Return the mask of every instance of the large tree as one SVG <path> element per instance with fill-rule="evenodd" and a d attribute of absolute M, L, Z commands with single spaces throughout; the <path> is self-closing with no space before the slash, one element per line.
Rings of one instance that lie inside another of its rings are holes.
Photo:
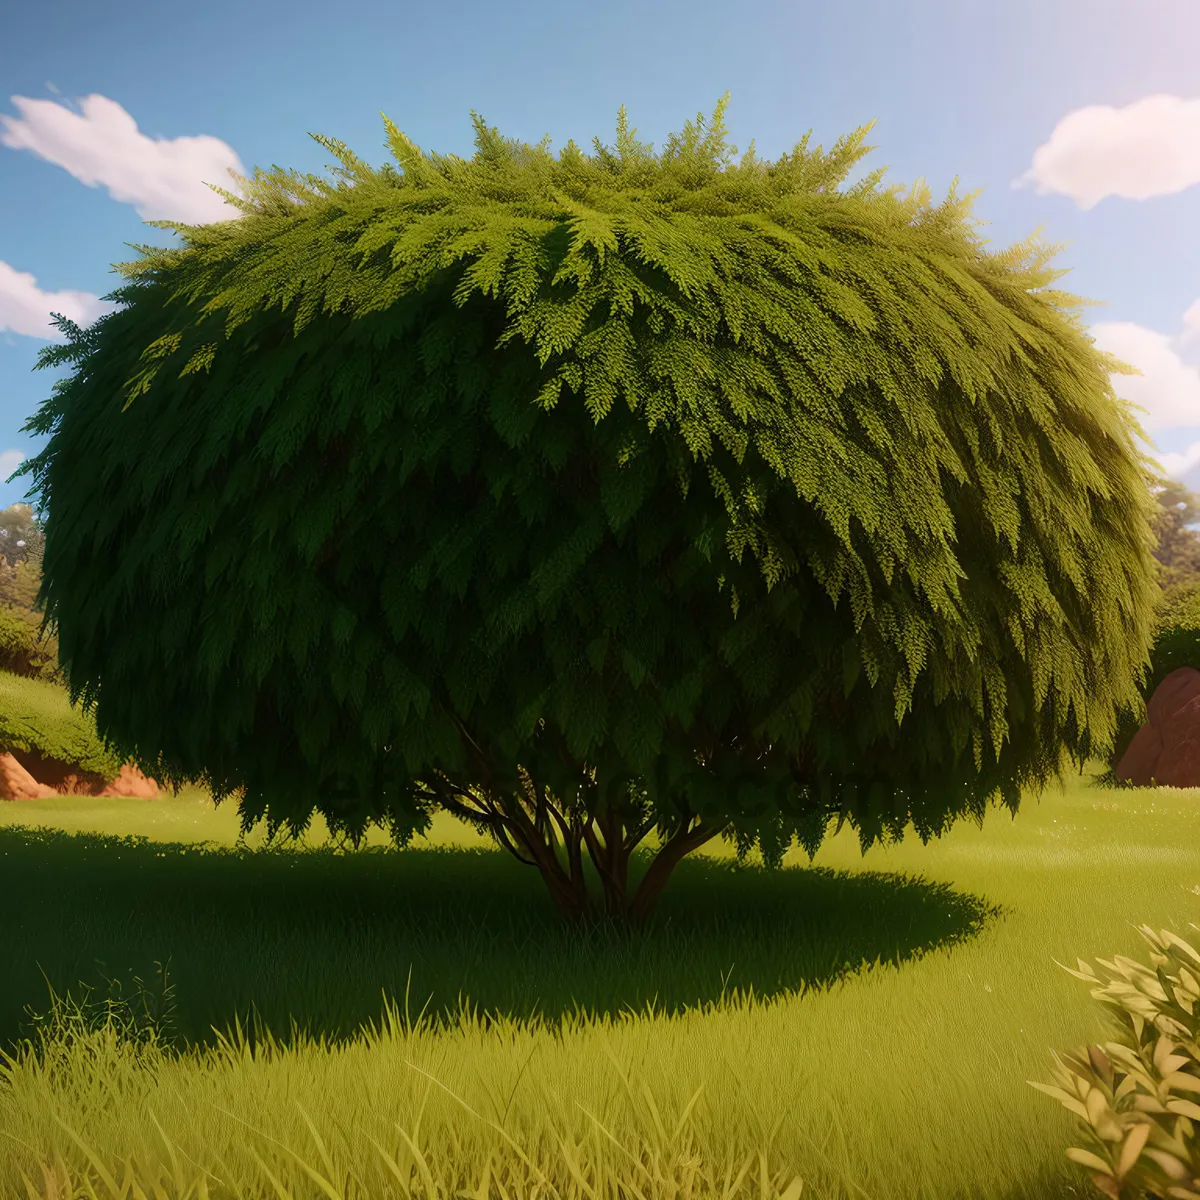
<path fill-rule="evenodd" d="M 565 915 L 593 912 L 583 860 L 594 862 L 605 911 L 642 921 L 682 856 L 721 834 L 774 865 L 795 838 L 813 854 L 833 819 L 855 825 L 864 849 L 913 825 L 924 842 L 998 797 L 1015 813 L 1021 794 L 1109 747 L 1117 714 L 1137 703 L 1154 602 L 1149 471 L 1132 438 L 1141 430 L 1108 381 L 1120 364 L 1097 351 L 1035 242 L 991 254 L 968 218 L 971 200 L 878 188 L 881 172 L 841 189 L 870 125 L 823 153 L 803 141 L 776 163 L 729 159 L 722 119 L 728 97 L 654 156 L 619 115 L 616 149 L 549 151 L 503 139 L 477 116 L 474 159 L 423 153 L 384 117 L 397 169 L 372 170 L 337 142 L 316 138 L 342 161 L 340 183 L 257 169 L 237 219 L 198 227 L 162 221 L 187 243 L 120 266 L 119 308 L 84 331 L 59 317 L 68 344 L 44 351 L 39 364 L 78 363 L 25 428 L 50 440 L 29 464 L 47 516 L 43 591 L 72 687 L 112 746 L 169 783 L 200 776 L 219 800 L 238 793 L 243 823 L 302 831 L 314 810 L 355 841 L 377 821 L 403 846 L 439 806 L 471 822 L 539 871 Z M 654 829 L 661 843 L 640 881 L 630 879 L 630 853 Z"/>

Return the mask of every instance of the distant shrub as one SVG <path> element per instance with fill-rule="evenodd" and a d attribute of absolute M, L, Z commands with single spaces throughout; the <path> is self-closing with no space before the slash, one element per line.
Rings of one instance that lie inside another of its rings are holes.
<path fill-rule="evenodd" d="M 1086 1054 L 1056 1055 L 1056 1086 L 1027 1081 L 1081 1118 L 1091 1149 L 1071 1147 L 1066 1156 L 1093 1171 L 1091 1178 L 1100 1193 L 1116 1200 L 1147 1195 L 1174 1200 L 1200 1199 L 1200 1153 L 1193 1139 L 1200 1108 L 1192 1097 L 1200 1092 L 1200 1016 L 1195 1009 L 1200 996 L 1200 954 L 1175 934 L 1164 930 L 1158 936 L 1145 924 L 1138 931 L 1150 945 L 1152 969 L 1123 956 L 1097 961 L 1112 978 L 1090 994 L 1114 1008 L 1120 1041 L 1086 1047 Z M 1087 983 L 1101 983 L 1090 966 L 1079 958 L 1079 971 L 1065 970 Z"/>
<path fill-rule="evenodd" d="M 1200 668 L 1200 582 L 1193 581 L 1175 588 L 1168 589 L 1158 607 L 1151 656 L 1151 668 L 1144 694 L 1147 701 L 1166 676 L 1181 667 Z"/>
<path fill-rule="evenodd" d="M 1168 674 L 1181 667 L 1200 668 L 1200 581 L 1194 579 L 1166 590 L 1156 609 L 1150 670 L 1141 691 L 1143 704 L 1147 703 L 1159 685 Z M 1139 728 L 1147 720 L 1144 706 L 1140 712 L 1119 718 L 1107 781 L 1115 782 L 1115 768 Z"/>
<path fill-rule="evenodd" d="M 65 677 L 58 663 L 58 645 L 56 636 L 49 633 L 43 635 L 40 630 L 41 614 L 4 604 L 0 609 L 0 669 L 19 675 L 48 682 L 65 683 Z"/>
<path fill-rule="evenodd" d="M 0 752 L 34 752 L 46 758 L 78 767 L 81 771 L 95 774 L 110 782 L 119 774 L 122 760 L 107 751 L 96 730 L 93 718 L 70 705 L 68 691 L 60 685 L 0 671 Z"/>
<path fill-rule="evenodd" d="M 1200 628 L 1200 580 L 1192 579 L 1166 590 L 1156 610 L 1156 632 L 1161 632 L 1174 627 Z"/>
<path fill-rule="evenodd" d="M 0 557 L 0 669 L 24 676 L 52 682 L 65 683 L 65 676 L 59 665 L 57 636 L 51 632 L 41 633 L 43 614 L 34 607 L 41 582 L 41 555 L 36 547 L 28 557 L 15 563 Z"/>

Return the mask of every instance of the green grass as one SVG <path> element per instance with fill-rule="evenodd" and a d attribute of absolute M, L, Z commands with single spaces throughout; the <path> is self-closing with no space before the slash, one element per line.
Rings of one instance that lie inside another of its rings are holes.
<path fill-rule="evenodd" d="M 237 849 L 237 811 L 194 790 L 152 801 L 66 797 L 1 805 L 0 1044 L 36 1033 L 54 990 L 94 1004 L 113 976 L 128 997 L 134 974 L 156 995 L 155 961 L 167 963 L 168 992 L 156 1009 L 166 1045 L 119 1038 L 115 1028 L 57 1039 L 39 1055 L 28 1045 L 0 1083 L 0 1196 L 25 1195 L 21 1170 L 42 1188 L 42 1162 L 86 1163 L 69 1125 L 112 1171 L 131 1158 L 150 1177 L 172 1171 L 163 1131 L 187 1180 L 209 1170 L 213 1195 L 277 1196 L 263 1162 L 292 1196 L 325 1195 L 284 1146 L 347 1196 L 404 1195 L 376 1146 L 393 1155 L 406 1182 L 415 1157 L 399 1130 L 409 1133 L 448 1196 L 478 1186 L 490 1151 L 494 1175 L 536 1178 L 504 1138 L 510 1136 L 563 1194 L 585 1196 L 566 1163 L 574 1144 L 584 1180 L 631 1178 L 646 1197 L 673 1194 L 632 1164 L 659 1143 L 658 1171 L 683 1179 L 689 1159 L 718 1181 L 762 1148 L 775 1195 L 799 1175 L 805 1198 L 1040 1200 L 1096 1194 L 1063 1150 L 1081 1141 L 1073 1117 L 1024 1081 L 1051 1079 L 1052 1055 L 1110 1035 L 1101 1007 L 1053 961 L 1146 955 L 1132 922 L 1181 932 L 1200 919 L 1200 790 L 1098 789 L 1086 778 L 1025 804 L 1015 822 L 1001 809 L 922 848 L 918 839 L 861 854 L 849 828 L 820 848 L 814 865 L 795 851 L 780 872 L 735 867 L 723 842 L 682 865 L 664 895 L 657 925 L 639 937 L 565 931 L 535 875 L 445 817 L 407 852 L 391 851 L 380 833 L 361 852 L 336 851 L 317 817 L 302 850 L 265 846 L 259 830 Z M 253 1008 L 279 1039 L 213 1033 L 247 1021 Z M 759 1194 L 757 1158 L 739 1194 Z"/>

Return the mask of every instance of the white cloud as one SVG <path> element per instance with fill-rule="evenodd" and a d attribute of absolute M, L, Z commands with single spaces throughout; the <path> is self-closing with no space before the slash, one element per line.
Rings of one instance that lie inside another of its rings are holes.
<path fill-rule="evenodd" d="M 1181 427 L 1200 427 L 1200 370 L 1183 362 L 1174 344 L 1177 339 L 1137 324 L 1124 322 L 1102 322 L 1091 325 L 1088 331 L 1095 340 L 1098 349 L 1108 352 L 1143 372 L 1137 376 L 1115 374 L 1110 377 L 1115 391 L 1124 399 L 1143 407 L 1147 411 L 1134 414 L 1150 437 L 1164 430 Z M 1157 456 L 1166 468 L 1166 456 Z M 1199 309 L 1194 304 L 1187 312 Z"/>
<path fill-rule="evenodd" d="M 1153 456 L 1161 465 L 1166 476 L 1171 479 L 1183 481 L 1185 476 L 1200 464 L 1200 441 L 1191 443 L 1181 452 L 1158 453 Z"/>
<path fill-rule="evenodd" d="M 19 119 L 0 113 L 0 143 L 11 148 L 28 150 L 64 169 L 86 186 L 104 186 L 113 200 L 134 205 L 143 220 L 176 220 L 190 224 L 204 224 L 238 218 L 243 214 L 204 184 L 209 183 L 240 194 L 228 170 L 246 174 L 235 151 L 220 139 L 207 135 L 152 139 L 139 131 L 136 121 L 120 104 L 95 93 L 81 99 L 81 115 L 54 101 L 15 96 L 10 99 L 22 115 Z"/>
<path fill-rule="evenodd" d="M 173 219 L 194 225 L 241 218 L 242 212 L 204 185 L 208 182 L 240 195 L 229 170 L 246 174 L 236 153 L 222 140 L 209 136 L 152 139 L 139 131 L 136 120 L 117 103 L 101 95 L 89 95 L 80 102 L 81 114 L 56 101 L 11 97 L 21 118 L 0 114 L 0 143 L 10 148 L 30 151 L 62 168 L 88 187 L 103 186 L 114 200 L 133 205 L 143 220 Z M 61 343 L 63 336 L 50 322 L 50 312 L 60 312 L 83 327 L 117 306 L 90 293 L 75 290 L 49 291 L 39 288 L 35 276 L 0 261 L 0 330 Z"/>
<path fill-rule="evenodd" d="M 59 312 L 84 328 L 106 312 L 114 311 L 119 306 L 89 293 L 76 290 L 46 291 L 38 287 L 34 275 L 19 271 L 0 260 L 0 330 L 62 343 L 66 339 L 51 321 L 50 313 Z"/>
<path fill-rule="evenodd" d="M 0 483 L 4 482 L 21 464 L 27 456 L 22 452 L 14 449 L 0 451 Z"/>
<path fill-rule="evenodd" d="M 1180 339 L 1186 342 L 1200 337 L 1200 298 L 1190 305 L 1183 315 L 1183 332 Z"/>
<path fill-rule="evenodd" d="M 1013 183 L 1014 188 L 1034 184 L 1039 194 L 1053 192 L 1070 196 L 1085 211 L 1109 195 L 1140 200 L 1178 193 L 1200 182 L 1200 100 L 1185 100 L 1174 95 L 1152 94 L 1122 108 L 1100 104 L 1073 110 L 1059 121 L 1048 140 L 1035 150 L 1032 167 Z"/>

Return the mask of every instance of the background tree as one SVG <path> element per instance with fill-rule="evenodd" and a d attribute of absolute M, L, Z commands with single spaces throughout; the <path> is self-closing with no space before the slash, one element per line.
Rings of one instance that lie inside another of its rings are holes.
<path fill-rule="evenodd" d="M 115 747 L 160 780 L 204 776 L 218 799 L 238 793 L 243 823 L 303 830 L 315 809 L 354 840 L 377 821 L 403 846 L 439 806 L 471 822 L 541 874 L 562 913 L 579 918 L 595 906 L 583 863 L 594 863 L 605 910 L 640 922 L 681 857 L 720 834 L 775 865 L 796 837 L 813 854 L 832 820 L 853 822 L 864 849 L 913 825 L 924 842 L 997 796 L 1015 812 L 1022 793 L 1109 746 L 1117 712 L 1137 702 L 1155 595 L 1147 463 L 1134 447 L 1139 428 L 1108 382 L 1118 363 L 1097 351 L 1035 243 L 987 253 L 968 219 L 971 197 L 931 205 L 928 188 L 878 190 L 881 170 L 843 191 L 869 125 L 825 153 L 802 142 L 777 162 L 729 161 L 722 120 L 725 97 L 707 134 L 700 116 L 656 158 L 619 117 L 616 148 L 559 154 L 503 139 L 477 116 L 474 159 L 424 154 L 384 118 L 399 170 L 373 171 L 338 143 L 318 137 L 344 164 L 338 186 L 280 171 L 248 182 L 242 220 L 176 229 L 187 243 L 121 266 L 120 308 L 84 331 L 59 317 L 68 344 L 44 350 L 38 364 L 79 363 L 25 428 L 50 439 L 30 464 L 47 516 L 43 591 L 73 689 Z M 655 829 L 662 843 L 639 881 L 630 878 L 631 853 Z"/>
<path fill-rule="evenodd" d="M 39 515 L 35 514 L 30 504 L 18 503 L 0 511 L 0 554 L 11 567 L 33 556 L 39 555 L 44 543 L 44 527 Z"/>
<path fill-rule="evenodd" d="M 1180 482 L 1157 475 L 1152 482 L 1151 492 L 1156 503 L 1153 525 L 1155 544 L 1153 552 L 1156 578 L 1161 589 L 1156 601 L 1150 653 L 1150 668 L 1140 687 L 1143 704 L 1123 714 L 1119 719 L 1108 761 L 1107 781 L 1116 782 L 1116 768 L 1147 715 L 1146 705 L 1163 679 L 1180 666 L 1200 666 L 1196 651 L 1197 604 L 1200 600 L 1200 535 L 1188 526 L 1200 517 L 1200 499 Z"/>
<path fill-rule="evenodd" d="M 44 535 L 41 521 L 28 504 L 15 504 L 0 513 L 0 668 L 25 676 L 61 683 L 66 681 L 58 664 L 56 636 L 44 624 L 39 602 L 42 578 L 42 559 L 44 548 Z"/>
<path fill-rule="evenodd" d="M 1193 526 L 1200 522 L 1200 498 L 1179 481 L 1161 478 L 1154 489 L 1157 506 L 1153 528 L 1156 539 L 1153 555 L 1160 568 L 1157 573 L 1160 584 L 1165 591 L 1185 584 L 1200 583 L 1200 534 Z"/>

